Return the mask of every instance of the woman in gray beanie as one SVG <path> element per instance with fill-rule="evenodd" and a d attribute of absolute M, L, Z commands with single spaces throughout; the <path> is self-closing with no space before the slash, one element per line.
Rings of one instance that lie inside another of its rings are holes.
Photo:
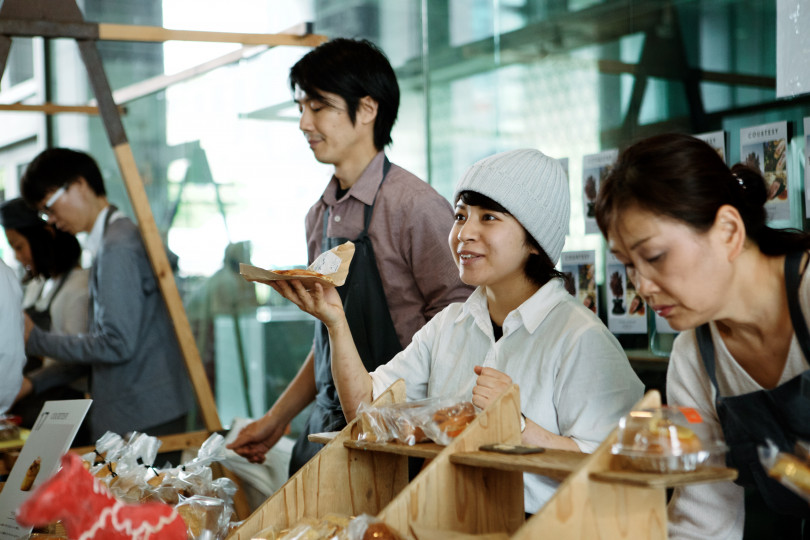
<path fill-rule="evenodd" d="M 276 282 L 275 289 L 327 325 L 332 345 L 332 369 L 344 412 L 355 411 L 360 403 L 371 401 L 399 378 L 405 379 L 408 401 L 437 396 L 459 396 L 484 409 L 514 381 L 520 382 L 522 443 L 545 447 L 587 452 L 594 450 L 643 393 L 643 388 L 617 341 L 594 314 L 574 300 L 566 290 L 560 273 L 554 268 L 562 250 L 570 211 L 567 177 L 558 162 L 531 148 L 497 154 L 473 164 L 457 185 L 455 196 L 455 220 L 448 239 L 463 282 L 478 287 L 465 303 L 451 304 L 424 326 L 406 349 L 369 375 L 365 369 L 347 329 L 336 290 L 317 285 L 308 292 L 299 281 Z M 525 512 L 534 513 L 551 497 L 557 484 L 544 476 L 525 474 Z"/>

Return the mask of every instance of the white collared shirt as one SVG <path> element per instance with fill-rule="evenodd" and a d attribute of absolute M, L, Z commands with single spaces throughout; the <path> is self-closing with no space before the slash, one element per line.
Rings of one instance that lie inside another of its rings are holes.
<path fill-rule="evenodd" d="M 4 373 L 0 379 L 0 414 L 5 413 L 12 404 L 21 386 L 23 374 L 23 368 L 26 361 L 23 336 L 24 330 L 22 312 L 22 291 L 16 275 L 4 262 L 0 260 L 0 307 L 0 365 Z"/>
<path fill-rule="evenodd" d="M 572 438 L 583 452 L 592 452 L 643 394 L 643 385 L 635 374 L 618 342 L 597 317 L 573 299 L 556 278 L 544 286 L 515 310 L 508 314 L 503 324 L 503 338 L 495 341 L 484 288 L 479 287 L 465 303 L 452 304 L 439 313 L 416 334 L 407 348 L 371 374 L 375 398 L 397 379 L 405 378 L 407 400 L 449 396 L 470 400 L 476 377 L 472 367 L 480 365 L 504 372 L 520 385 L 521 411 L 530 419 L 552 433 Z M 525 510 L 534 513 L 550 498 L 558 483 L 539 475 L 525 474 Z"/>

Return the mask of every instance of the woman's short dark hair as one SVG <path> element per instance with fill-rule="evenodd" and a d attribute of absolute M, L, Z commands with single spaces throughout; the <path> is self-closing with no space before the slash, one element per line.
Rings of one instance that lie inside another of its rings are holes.
<path fill-rule="evenodd" d="M 41 152 L 28 166 L 20 181 L 20 187 L 21 193 L 27 204 L 35 208 L 50 191 L 67 185 L 83 177 L 95 194 L 103 197 L 106 193 L 101 171 L 94 159 L 86 153 L 64 148 L 52 148 Z"/>
<path fill-rule="evenodd" d="M 301 58 L 291 69 L 289 79 L 291 89 L 295 92 L 299 88 L 312 98 L 323 99 L 322 92 L 327 92 L 339 95 L 346 101 L 349 118 L 354 125 L 356 118 L 356 114 L 360 99 L 369 96 L 377 102 L 378 109 L 374 127 L 374 145 L 379 151 L 392 142 L 391 132 L 397 116 L 400 99 L 399 86 L 393 69 L 384 53 L 375 45 L 369 41 L 337 38 L 320 45 Z"/>
<path fill-rule="evenodd" d="M 561 278 L 567 287 L 571 277 L 558 271 L 548 255 L 526 229 L 521 225 L 524 231 L 526 243 L 537 251 L 537 254 L 530 254 L 524 269 L 524 273 L 531 282 L 541 287 L 554 278 Z M 489 197 L 474 191 L 467 190 L 459 192 L 456 204 L 460 201 L 467 205 L 480 207 L 487 210 L 512 215 L 507 209 Z"/>
<path fill-rule="evenodd" d="M 77 266 L 81 255 L 81 247 L 75 236 L 69 233 L 60 230 L 43 222 L 42 226 L 23 227 L 15 230 L 28 240 L 35 272 L 31 275 L 40 275 L 46 278 L 60 276 Z"/>
<path fill-rule="evenodd" d="M 783 255 L 793 251 L 810 249 L 810 235 L 794 229 L 775 229 L 768 226 L 766 209 L 767 191 L 765 180 L 759 171 L 739 163 L 729 168 L 715 150 L 702 140 L 684 134 L 662 134 L 645 139 L 625 149 L 600 187 L 595 209 L 596 220 L 606 239 L 622 209 L 635 205 L 641 209 L 686 223 L 699 232 L 706 232 L 713 226 L 720 206 L 730 205 L 737 209 L 743 221 L 747 236 L 765 255 Z"/>

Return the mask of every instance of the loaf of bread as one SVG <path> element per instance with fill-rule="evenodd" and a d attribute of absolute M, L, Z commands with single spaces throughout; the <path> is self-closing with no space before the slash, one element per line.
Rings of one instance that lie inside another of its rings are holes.
<path fill-rule="evenodd" d="M 473 421 L 476 415 L 474 407 L 471 402 L 462 402 L 440 409 L 434 413 L 433 418 L 437 425 L 440 431 L 453 438 L 457 437 L 469 423 Z"/>
<path fill-rule="evenodd" d="M 363 536 L 362 540 L 398 540 L 401 538 L 392 529 L 382 522 L 375 522 L 369 524 Z"/>

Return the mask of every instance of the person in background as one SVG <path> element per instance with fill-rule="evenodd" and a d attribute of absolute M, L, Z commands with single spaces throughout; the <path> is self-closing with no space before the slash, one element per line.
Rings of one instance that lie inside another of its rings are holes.
<path fill-rule="evenodd" d="M 229 317 L 234 324 L 229 336 L 225 337 L 226 342 L 234 340 L 241 365 L 245 366 L 247 361 L 243 348 L 243 337 L 236 323 L 240 317 L 249 316 L 255 317 L 256 310 L 259 305 L 256 294 L 255 283 L 246 280 L 240 275 L 239 264 L 244 263 L 249 264 L 251 257 L 250 241 L 228 243 L 224 252 L 223 265 L 194 292 L 186 304 L 186 311 L 193 330 L 202 361 L 211 386 L 215 388 L 216 376 L 215 337 L 223 338 L 215 335 L 215 318 L 220 317 Z"/>
<path fill-rule="evenodd" d="M 799 231 L 775 229 L 767 225 L 765 181 L 759 172 L 739 163 L 729 168 L 710 145 L 689 135 L 665 134 L 643 140 L 625 149 L 599 191 L 595 217 L 612 251 L 627 268 L 628 275 L 645 302 L 680 333 L 674 343 L 667 374 L 667 403 L 697 409 L 704 422 L 721 429 L 728 447 L 727 464 L 739 471 L 738 483 L 724 482 L 676 488 L 669 506 L 669 538 L 708 539 L 769 538 L 790 539 L 810 537 L 806 521 L 810 514 L 810 505 L 768 476 L 759 461 L 757 448 L 769 439 L 789 453 L 797 439 L 810 440 L 810 364 L 810 341 L 806 321 L 810 312 L 810 279 L 806 270 L 810 236 Z"/>
<path fill-rule="evenodd" d="M 23 334 L 22 301 L 22 289 L 14 272 L 0 258 L 0 368 L 4 374 L 0 377 L 0 414 L 4 414 L 12 404 L 20 390 L 26 358 L 24 348 Z"/>
<path fill-rule="evenodd" d="M 87 331 L 89 271 L 80 267 L 81 246 L 75 237 L 48 224 L 20 198 L 15 198 L 0 205 L 0 223 L 17 260 L 25 269 L 23 308 L 39 328 L 64 334 L 79 334 Z M 48 358 L 28 357 L 24 372 L 25 376 L 18 400 L 10 412 L 22 417 L 22 426 L 31 428 L 44 402 L 50 400 L 83 398 L 86 391 L 86 366 L 65 365 Z M 64 378 L 73 382 L 45 388 L 35 383 L 40 379 L 56 382 Z"/>
<path fill-rule="evenodd" d="M 477 407 L 486 408 L 515 381 L 520 383 L 522 444 L 591 453 L 642 396 L 643 387 L 614 336 L 593 313 L 569 294 L 563 283 L 563 274 L 555 269 L 563 247 L 570 213 L 568 178 L 558 162 L 536 150 L 524 149 L 497 154 L 473 164 L 456 186 L 455 220 L 448 241 L 462 281 L 477 288 L 465 303 L 451 304 L 419 330 L 405 350 L 370 374 L 361 360 L 335 288 L 316 284 L 308 291 L 299 280 L 276 282 L 272 287 L 326 325 L 332 345 L 332 368 L 343 409 L 350 420 L 361 403 L 368 403 L 399 378 L 405 379 L 407 400 L 450 396 L 472 401 Z M 524 503 L 526 513 L 535 513 L 552 495 L 558 484 L 545 476 L 524 474 Z"/>
<path fill-rule="evenodd" d="M 452 218 L 450 203 L 425 182 L 400 167 L 390 163 L 383 149 L 392 142 L 391 133 L 399 108 L 399 88 L 393 69 L 384 54 L 369 41 L 334 39 L 312 50 L 292 67 L 289 81 L 301 114 L 299 126 L 317 161 L 334 166 L 334 173 L 320 199 L 312 207 L 305 218 L 309 263 L 322 253 L 351 239 L 356 247 L 347 282 L 338 290 L 362 359 L 369 370 L 388 361 L 408 343 L 415 332 L 448 304 L 466 299 L 471 290 L 460 281 L 452 259 L 445 246 L 446 227 Z M 244 428 L 228 447 L 251 460 L 262 462 L 267 451 L 275 445 L 292 419 L 314 400 L 313 411 L 293 450 L 289 474 L 294 473 L 323 446 L 307 441 L 308 433 L 339 430 L 347 424 L 333 380 L 328 335 L 323 324 L 317 324 L 314 344 L 300 371 L 271 409 L 260 419 Z"/>
<path fill-rule="evenodd" d="M 63 335 L 39 329 L 28 316 L 25 323 L 26 350 L 29 354 L 51 357 L 64 363 L 90 366 L 90 395 L 94 401 L 90 411 L 91 436 L 95 440 L 107 430 L 122 434 L 134 430 L 157 436 L 186 431 L 186 415 L 190 405 L 190 385 L 172 323 L 160 292 L 137 227 L 108 201 L 101 173 L 93 158 L 85 153 L 63 148 L 43 150 L 28 166 L 21 180 L 21 193 L 28 204 L 48 216 L 48 223 L 71 234 L 88 232 L 86 247 L 93 256 L 89 282 L 90 314 L 87 334 Z"/>

